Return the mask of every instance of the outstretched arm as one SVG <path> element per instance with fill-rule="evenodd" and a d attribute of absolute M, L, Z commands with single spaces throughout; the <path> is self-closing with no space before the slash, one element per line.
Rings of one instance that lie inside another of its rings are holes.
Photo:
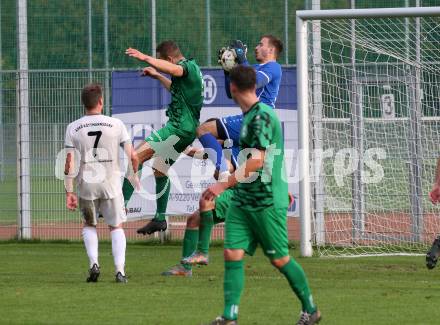
<path fill-rule="evenodd" d="M 143 69 L 143 74 L 144 76 L 148 76 L 155 79 L 159 80 L 164 87 L 168 90 L 170 90 L 171 85 L 172 81 L 158 72 L 155 68 L 151 67 L 148 67 Z"/>
<path fill-rule="evenodd" d="M 230 82 L 229 73 L 225 71 L 224 70 L 224 74 L 225 78 L 224 77 L 225 88 L 226 94 L 228 98 L 232 98 L 230 90 Z"/>
<path fill-rule="evenodd" d="M 125 53 L 131 57 L 133 57 L 139 60 L 147 63 L 159 71 L 176 77 L 180 77 L 184 75 L 184 71 L 182 67 L 176 64 L 161 59 L 157 59 L 151 56 L 145 54 L 137 50 L 138 49 L 128 48 Z"/>
<path fill-rule="evenodd" d="M 246 57 L 247 51 L 247 47 L 242 41 L 238 40 L 233 40 L 228 48 L 234 51 L 238 64 L 247 66 L 249 65 L 248 61 Z M 225 79 L 224 80 L 225 84 L 225 88 L 226 94 L 228 98 L 232 98 L 230 91 L 230 83 L 229 72 L 228 72 L 224 70 Z M 221 65 L 221 61 L 223 53 L 227 50 L 227 48 L 223 47 L 218 52 L 218 61 Z"/>
<path fill-rule="evenodd" d="M 228 98 L 232 98 L 230 91 L 230 81 L 229 72 L 225 71 L 224 72 L 224 77 L 225 75 L 224 81 L 226 94 Z M 239 65 L 249 66 L 249 64 L 247 60 L 241 64 Z M 259 88 L 258 85 L 258 72 L 257 75 L 257 88 Z"/>

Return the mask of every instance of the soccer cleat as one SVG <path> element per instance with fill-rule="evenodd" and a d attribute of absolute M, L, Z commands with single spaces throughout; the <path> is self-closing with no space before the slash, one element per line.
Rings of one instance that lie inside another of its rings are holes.
<path fill-rule="evenodd" d="M 145 235 L 147 234 L 150 235 L 158 231 L 165 231 L 167 228 L 167 224 L 166 220 L 161 221 L 155 218 L 153 218 L 150 222 L 143 227 L 138 229 L 136 233 Z"/>
<path fill-rule="evenodd" d="M 192 271 L 190 268 L 189 270 L 184 267 L 180 264 L 179 264 L 172 267 L 168 270 L 161 273 L 161 275 L 166 276 L 180 276 L 191 277 L 192 275 Z"/>
<path fill-rule="evenodd" d="M 429 251 L 427 252 L 426 257 L 426 265 L 428 269 L 432 269 L 436 266 L 438 259 L 440 255 L 440 237 L 439 237 L 435 239 Z"/>
<path fill-rule="evenodd" d="M 301 312 L 300 317 L 300 318 L 296 324 L 297 325 L 311 325 L 319 323 L 321 319 L 321 314 L 319 310 L 316 310 L 314 313 L 310 314 L 306 312 Z"/>
<path fill-rule="evenodd" d="M 228 320 L 226 319 L 222 316 L 218 316 L 215 320 L 210 323 L 210 325 L 236 325 L 239 323 L 235 320 Z"/>
<path fill-rule="evenodd" d="M 127 277 L 120 272 L 118 272 L 115 277 L 115 281 L 118 283 L 126 283 L 128 282 Z"/>
<path fill-rule="evenodd" d="M 182 258 L 181 262 L 182 264 L 195 265 L 208 265 L 209 261 L 209 259 L 208 254 L 201 253 L 201 252 L 196 251 L 189 256 L 188 257 Z"/>
<path fill-rule="evenodd" d="M 97 282 L 100 274 L 100 270 L 99 266 L 95 263 L 89 270 L 89 276 L 86 280 L 86 282 Z"/>

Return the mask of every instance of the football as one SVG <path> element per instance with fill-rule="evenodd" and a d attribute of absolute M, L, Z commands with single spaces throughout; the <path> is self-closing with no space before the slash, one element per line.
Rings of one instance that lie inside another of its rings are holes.
<path fill-rule="evenodd" d="M 235 51 L 230 49 L 226 49 L 222 54 L 221 57 L 220 62 L 222 66 L 225 71 L 230 71 L 233 67 L 237 65 L 237 59 Z"/>

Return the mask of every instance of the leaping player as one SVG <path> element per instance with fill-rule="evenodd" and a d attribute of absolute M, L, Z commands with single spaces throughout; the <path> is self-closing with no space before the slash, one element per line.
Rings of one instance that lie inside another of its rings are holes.
<path fill-rule="evenodd" d="M 168 228 L 165 216 L 170 189 L 170 182 L 167 176 L 167 171 L 180 155 L 196 138 L 196 130 L 199 125 L 200 112 L 203 104 L 203 78 L 199 67 L 193 59 L 185 59 L 175 41 L 165 41 L 157 46 L 157 58 L 144 54 L 134 48 L 128 48 L 125 53 L 130 56 L 150 65 L 143 70 L 144 75 L 159 80 L 164 87 L 171 92 L 171 101 L 167 108 L 166 113 L 169 119 L 164 127 L 148 136 L 145 140 L 136 150 L 141 165 L 146 161 L 155 157 L 154 172 L 156 183 L 156 200 L 157 206 L 154 218 L 143 227 L 136 231 L 141 234 L 151 234 L 157 231 L 164 231 Z M 128 180 L 124 180 L 123 191 L 126 204 L 135 190 Z M 164 77 L 161 73 L 170 75 L 171 79 Z"/>
<path fill-rule="evenodd" d="M 255 57 L 258 64 L 252 65 L 256 72 L 256 93 L 258 100 L 274 109 L 281 81 L 282 73 L 281 65 L 276 61 L 283 50 L 283 44 L 277 37 L 268 34 L 262 36 L 259 42 L 255 48 Z M 236 156 L 239 150 L 239 134 L 243 119 L 243 114 L 240 114 L 205 122 L 197 128 L 197 137 L 205 149 L 213 150 L 217 154 L 210 157 L 217 169 L 219 174 L 227 174 L 228 168 L 222 149 L 217 140 L 232 141 L 232 151 Z M 246 57 L 247 51 L 247 46 L 237 39 L 231 43 L 230 48 L 234 50 L 237 56 L 237 60 L 240 65 L 249 65 Z M 227 96 L 231 99 L 229 73 L 225 70 L 225 88 Z M 219 59 L 222 54 L 222 49 L 219 54 Z M 232 160 L 235 166 L 236 161 Z"/>

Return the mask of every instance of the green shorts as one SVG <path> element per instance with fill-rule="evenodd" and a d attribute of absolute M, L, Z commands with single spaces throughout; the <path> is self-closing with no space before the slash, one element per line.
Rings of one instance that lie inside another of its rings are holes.
<path fill-rule="evenodd" d="M 258 244 L 260 244 L 265 255 L 271 259 L 278 259 L 289 255 L 288 245 L 287 224 L 287 209 L 270 207 L 260 211 L 251 211 L 240 208 L 231 203 L 226 219 L 225 228 L 225 238 L 224 249 L 243 249 L 249 255 L 253 255 Z"/>
<path fill-rule="evenodd" d="M 227 189 L 227 190 L 223 192 L 220 196 L 217 197 L 215 201 L 214 218 L 214 224 L 225 222 L 225 219 L 229 208 L 231 204 L 231 199 L 233 195 L 233 189 Z"/>
<path fill-rule="evenodd" d="M 188 146 L 192 144 L 196 137 L 196 129 L 192 132 L 185 131 L 177 128 L 168 123 L 165 126 L 158 130 L 153 132 L 144 140 L 149 143 L 154 151 L 155 151 L 155 155 L 163 158 L 167 164 L 171 165 L 177 160 L 179 156 Z"/>

